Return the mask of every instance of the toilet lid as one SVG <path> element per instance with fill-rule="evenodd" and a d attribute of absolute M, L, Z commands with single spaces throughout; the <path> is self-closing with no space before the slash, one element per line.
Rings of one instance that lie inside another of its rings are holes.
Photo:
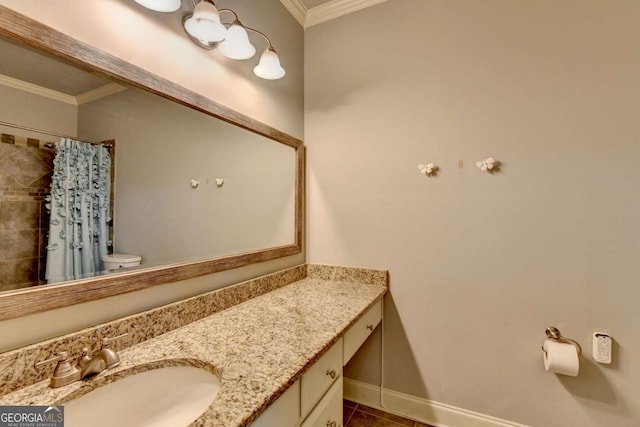
<path fill-rule="evenodd" d="M 120 254 L 114 253 L 116 254 L 111 254 L 102 256 L 102 260 L 105 262 L 125 263 L 136 262 L 141 261 L 141 256 L 136 255 L 124 254 Z"/>

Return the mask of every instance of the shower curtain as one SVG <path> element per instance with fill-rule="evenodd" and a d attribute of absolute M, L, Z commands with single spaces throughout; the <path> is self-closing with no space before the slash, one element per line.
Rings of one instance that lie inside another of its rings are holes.
<path fill-rule="evenodd" d="M 47 283 L 51 283 L 89 277 L 103 270 L 101 256 L 107 254 L 110 195 L 111 178 L 110 180 L 111 158 L 106 148 L 64 137 L 58 142 L 51 185 L 51 194 L 47 200 L 47 207 L 50 213 L 50 221 L 45 276 Z"/>

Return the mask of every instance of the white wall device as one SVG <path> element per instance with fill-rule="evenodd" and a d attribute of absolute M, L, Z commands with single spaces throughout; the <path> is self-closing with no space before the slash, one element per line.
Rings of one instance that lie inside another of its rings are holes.
<path fill-rule="evenodd" d="M 593 341 L 592 356 L 594 360 L 600 363 L 606 364 L 610 364 L 612 360 L 612 337 L 606 333 L 600 332 L 595 332 L 593 335 Z"/>

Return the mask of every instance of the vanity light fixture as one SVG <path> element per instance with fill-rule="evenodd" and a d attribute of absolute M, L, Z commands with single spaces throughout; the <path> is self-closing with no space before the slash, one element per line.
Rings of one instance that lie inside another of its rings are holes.
<path fill-rule="evenodd" d="M 285 74 L 285 70 L 281 67 L 278 55 L 271 45 L 270 43 L 269 46 L 262 54 L 258 65 L 254 69 L 254 74 L 264 79 L 270 79 L 270 80 L 282 78 Z"/>
<path fill-rule="evenodd" d="M 220 43 L 218 47 L 223 55 L 231 59 L 241 60 L 248 59 L 254 56 L 256 52 L 256 48 L 250 43 L 247 31 L 243 25 L 236 19 L 227 30 L 226 38 Z"/>
<path fill-rule="evenodd" d="M 189 38 L 198 46 L 204 49 L 211 50 L 218 48 L 225 57 L 237 60 L 244 60 L 254 57 L 257 48 L 249 41 L 248 31 L 260 36 L 266 40 L 267 46 L 260 58 L 258 65 L 254 67 L 254 73 L 260 78 L 273 80 L 282 78 L 286 73 L 270 40 L 265 34 L 260 31 L 244 26 L 240 21 L 237 14 L 232 9 L 217 9 L 213 0 L 192 0 L 195 7 L 192 14 L 184 16 L 182 21 L 184 29 Z M 170 12 L 177 10 L 180 6 L 180 0 L 134 0 L 139 4 L 152 10 Z M 224 13 L 234 16 L 230 23 L 222 23 L 220 16 Z"/>
<path fill-rule="evenodd" d="M 160 12 L 173 12 L 178 10 L 181 6 L 181 0 L 134 0 L 139 4 L 149 9 Z"/>
<path fill-rule="evenodd" d="M 213 2 L 204 1 L 200 1 L 195 7 L 193 14 L 184 18 L 183 23 L 185 31 L 192 37 L 204 43 L 218 42 L 224 40 L 227 34 L 227 28 L 221 23 L 219 12 Z"/>

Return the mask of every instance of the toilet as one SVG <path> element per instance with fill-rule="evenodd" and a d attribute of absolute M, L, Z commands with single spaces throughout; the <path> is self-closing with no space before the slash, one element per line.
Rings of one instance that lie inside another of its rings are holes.
<path fill-rule="evenodd" d="M 132 267 L 139 266 L 141 262 L 141 256 L 136 255 L 124 254 L 119 254 L 115 253 L 113 254 L 103 255 L 101 258 L 103 262 L 105 270 L 115 270 L 119 269 Z"/>

